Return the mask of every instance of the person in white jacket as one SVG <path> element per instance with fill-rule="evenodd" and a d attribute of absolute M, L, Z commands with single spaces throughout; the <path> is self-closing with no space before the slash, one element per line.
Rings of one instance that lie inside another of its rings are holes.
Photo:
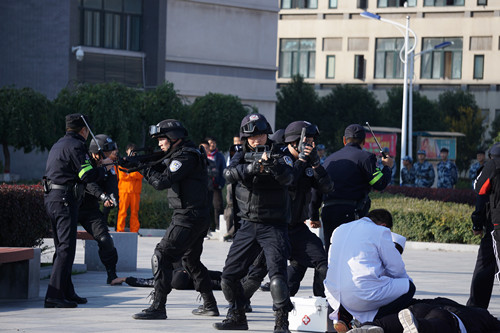
<path fill-rule="evenodd" d="M 385 315 L 398 312 L 409 306 L 415 292 L 415 286 L 407 273 L 400 253 L 396 248 L 391 236 L 392 216 L 386 209 L 376 209 L 369 212 L 366 217 L 344 224 L 336 228 L 332 236 L 328 257 L 328 269 L 327 276 L 324 282 L 326 295 L 330 306 L 335 310 L 329 317 L 334 321 L 336 332 L 346 332 L 352 315 L 359 323 L 368 322 Z"/>

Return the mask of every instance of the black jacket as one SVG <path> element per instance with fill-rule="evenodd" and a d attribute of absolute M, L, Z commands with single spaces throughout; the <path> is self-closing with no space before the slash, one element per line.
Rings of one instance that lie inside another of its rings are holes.
<path fill-rule="evenodd" d="M 115 199 L 119 201 L 118 192 L 118 182 L 116 174 L 111 169 L 105 173 L 105 177 L 97 182 L 88 183 L 86 186 L 85 194 L 80 207 L 80 211 L 94 211 L 100 209 L 99 201 L 102 194 L 108 194 L 106 195 L 114 194 Z"/>
<path fill-rule="evenodd" d="M 201 225 L 208 223 L 209 209 L 207 183 L 208 185 L 207 167 L 206 156 L 200 152 L 196 146 L 190 141 L 185 141 L 168 153 L 167 157 L 160 166 L 147 169 L 143 172 L 145 179 L 157 190 L 162 190 L 167 189 L 167 194 L 169 205 L 173 210 L 172 223 L 179 225 L 190 226 L 194 224 Z"/>
<path fill-rule="evenodd" d="M 250 149 L 246 146 L 244 150 L 236 153 L 231 160 L 230 165 L 225 169 L 224 174 L 226 181 L 232 184 L 236 184 L 235 192 L 235 196 L 239 211 L 238 215 L 243 219 L 251 222 L 278 225 L 285 225 L 289 222 L 290 216 L 290 203 L 288 191 L 288 186 L 293 182 L 293 166 L 291 158 L 287 156 L 280 150 L 276 150 L 274 153 L 277 157 L 274 164 L 270 169 L 271 173 L 260 173 L 256 175 L 248 174 L 247 165 L 251 163 L 245 161 L 244 156 L 246 151 Z M 271 146 L 272 142 L 268 141 L 267 145 Z"/>

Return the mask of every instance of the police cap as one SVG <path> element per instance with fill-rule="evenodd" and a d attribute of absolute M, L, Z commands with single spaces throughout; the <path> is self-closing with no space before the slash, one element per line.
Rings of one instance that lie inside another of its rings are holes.
<path fill-rule="evenodd" d="M 319 135 L 319 131 L 316 125 L 310 123 L 306 121 L 296 121 L 291 123 L 286 127 L 284 136 L 286 143 L 290 143 L 300 139 L 303 127 L 306 129 L 305 134 L 306 137 L 315 137 Z"/>
<path fill-rule="evenodd" d="M 80 113 L 73 113 L 75 114 L 70 114 L 66 115 L 65 120 L 66 124 L 66 128 L 73 129 L 77 129 L 79 128 L 86 127 L 86 125 L 82 117 L 85 117 L 85 121 L 89 122 L 88 117 Z"/>
<path fill-rule="evenodd" d="M 495 157 L 500 157 L 500 142 L 498 143 L 496 143 L 490 148 L 489 153 L 490 158 Z"/>
<path fill-rule="evenodd" d="M 420 154 L 426 155 L 426 150 L 418 150 L 417 153 L 417 155 Z"/>
<path fill-rule="evenodd" d="M 364 127 L 358 124 L 352 124 L 348 126 L 347 126 L 344 134 L 345 138 L 350 138 L 365 139 L 366 135 Z"/>
<path fill-rule="evenodd" d="M 315 147 L 317 147 L 317 150 L 325 150 L 326 148 L 324 144 L 319 144 Z"/>
<path fill-rule="evenodd" d="M 188 136 L 187 130 L 180 121 L 173 119 L 167 119 L 160 122 L 156 125 L 151 125 L 149 129 L 149 133 L 152 138 L 166 137 L 172 140 L 182 139 Z"/>
<path fill-rule="evenodd" d="M 98 134 L 99 135 L 96 135 L 97 144 L 95 141 L 92 137 L 92 139 L 89 146 L 89 152 L 97 154 L 100 147 L 103 152 L 107 152 L 117 150 L 117 145 L 108 135 L 104 134 Z M 97 145 L 98 142 L 99 146 Z"/>
<path fill-rule="evenodd" d="M 240 138 L 246 138 L 261 134 L 271 134 L 273 133 L 270 125 L 264 115 L 256 113 L 258 114 L 252 114 L 245 116 L 242 120 L 240 127 Z"/>

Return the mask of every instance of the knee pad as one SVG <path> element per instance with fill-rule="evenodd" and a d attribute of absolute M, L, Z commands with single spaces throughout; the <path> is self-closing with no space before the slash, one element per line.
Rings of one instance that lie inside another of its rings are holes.
<path fill-rule="evenodd" d="M 271 278 L 270 287 L 270 291 L 273 299 L 273 303 L 281 303 L 285 302 L 288 298 L 289 297 L 289 293 L 288 286 L 286 281 L 282 275 L 275 275 Z"/>
<path fill-rule="evenodd" d="M 156 253 L 156 250 L 151 259 L 151 264 L 153 276 L 155 277 L 158 273 L 160 269 L 160 258 L 159 254 Z"/>
<path fill-rule="evenodd" d="M 99 245 L 102 249 L 104 251 L 110 251 L 114 249 L 114 243 L 112 237 L 108 234 L 110 233 L 105 233 L 99 236 L 98 236 L 96 240 L 97 240 Z"/>
<path fill-rule="evenodd" d="M 246 299 L 250 300 L 254 293 L 259 289 L 260 285 L 261 282 L 253 279 L 246 279 L 243 283 L 243 293 Z"/>

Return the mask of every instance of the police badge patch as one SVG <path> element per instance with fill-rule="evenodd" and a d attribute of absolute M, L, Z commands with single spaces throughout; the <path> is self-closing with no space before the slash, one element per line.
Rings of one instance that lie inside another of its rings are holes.
<path fill-rule="evenodd" d="M 173 160 L 170 164 L 169 168 L 171 172 L 175 172 L 181 168 L 182 164 L 181 162 L 177 160 Z"/>
<path fill-rule="evenodd" d="M 288 156 L 284 156 L 284 160 L 286 164 L 292 167 L 293 167 L 293 163 L 291 158 Z"/>
<path fill-rule="evenodd" d="M 306 168 L 305 172 L 306 174 L 306 176 L 311 177 L 314 175 L 312 168 Z"/>

